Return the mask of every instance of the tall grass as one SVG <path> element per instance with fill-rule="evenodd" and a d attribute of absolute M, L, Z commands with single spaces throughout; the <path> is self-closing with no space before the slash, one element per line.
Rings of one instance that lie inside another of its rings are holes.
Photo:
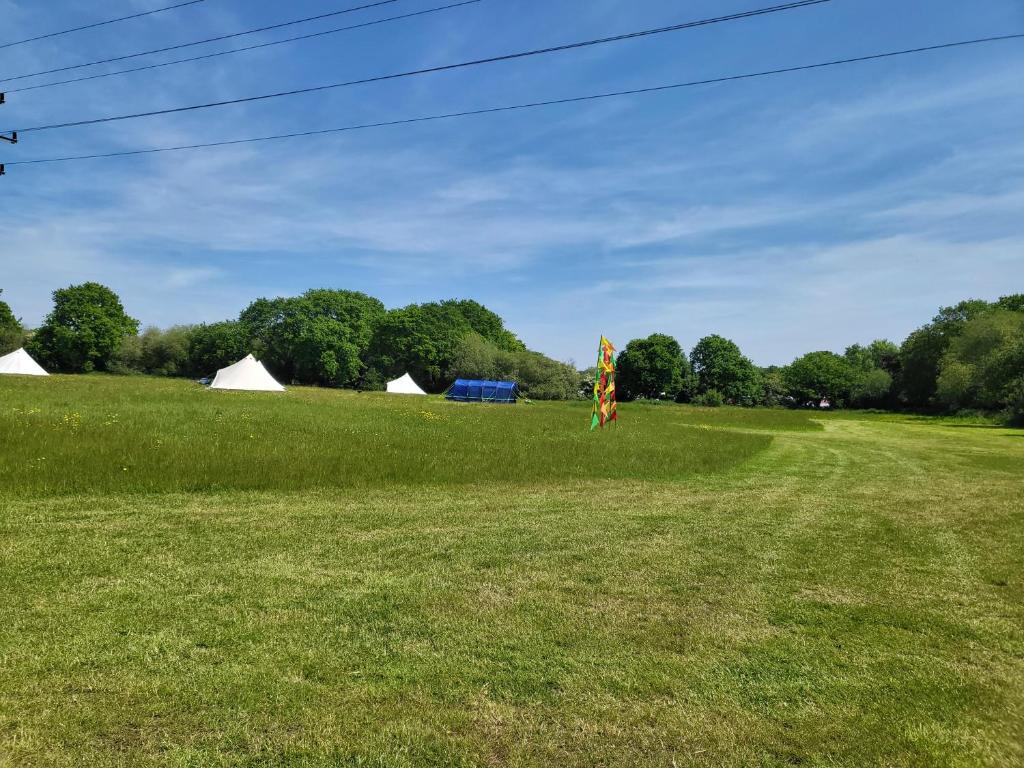
<path fill-rule="evenodd" d="M 282 394 L 211 391 L 189 381 L 99 376 L 77 377 L 55 376 L 48 379 L 0 378 L 0 493 L 44 494 L 258 489 L 269 490 L 504 482 L 521 484 L 568 479 L 675 479 L 693 473 L 726 470 L 768 446 L 771 436 L 690 427 L 694 425 L 752 425 L 751 415 L 738 411 L 703 411 L 674 407 L 622 406 L 622 425 L 591 435 L 588 403 L 542 403 L 511 406 L 451 403 L 441 399 L 297 388 Z M 757 417 L 793 428 L 813 427 L 802 415 L 781 412 Z"/>

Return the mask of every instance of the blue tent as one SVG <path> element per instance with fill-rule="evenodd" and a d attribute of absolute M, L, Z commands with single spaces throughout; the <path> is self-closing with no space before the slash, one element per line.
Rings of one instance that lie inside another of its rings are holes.
<path fill-rule="evenodd" d="M 458 379 L 449 389 L 446 393 L 446 398 L 450 400 L 468 402 L 515 403 L 519 393 L 516 382 L 474 380 Z"/>

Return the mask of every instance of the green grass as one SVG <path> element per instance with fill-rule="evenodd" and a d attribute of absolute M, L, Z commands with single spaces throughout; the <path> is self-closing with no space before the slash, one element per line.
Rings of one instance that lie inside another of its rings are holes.
<path fill-rule="evenodd" d="M 0 384 L 0 481 L 8 492 L 36 495 L 76 493 L 341 488 L 393 485 L 436 486 L 499 482 L 519 484 L 564 480 L 651 478 L 676 479 L 695 473 L 722 470 L 750 458 L 770 443 L 770 436 L 691 428 L 696 424 L 748 423 L 741 411 L 700 415 L 674 408 L 624 408 L 634 428 L 609 431 L 600 442 L 589 435 L 590 403 L 538 403 L 513 406 L 455 403 L 441 399 L 297 388 L 284 394 L 211 391 L 187 381 L 92 376 L 8 379 Z M 778 412 L 777 420 L 792 428 L 814 427 L 803 415 Z"/>
<path fill-rule="evenodd" d="M 620 430 L 589 435 L 586 404 L 475 406 L 301 389 L 280 397 L 203 392 L 184 382 L 93 377 L 0 381 L 0 766 L 470 766 L 784 766 L 1004 766 L 1024 764 L 1024 432 L 919 421 L 899 422 L 826 416 L 823 429 L 802 413 L 623 406 Z M 104 466 L 121 454 L 138 457 L 123 478 Z M 27 471 L 23 464 L 41 452 L 55 465 Z M 79 414 L 78 426 L 63 427 L 64 414 Z"/>

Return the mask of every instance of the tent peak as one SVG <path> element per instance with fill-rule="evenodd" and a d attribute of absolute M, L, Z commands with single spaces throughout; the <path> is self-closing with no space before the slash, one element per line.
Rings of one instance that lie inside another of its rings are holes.
<path fill-rule="evenodd" d="M 251 353 L 236 363 L 218 371 L 211 385 L 211 389 L 245 390 L 250 391 L 284 391 L 284 387 L 274 379 L 260 362 Z"/>
<path fill-rule="evenodd" d="M 426 395 L 425 391 L 417 385 L 415 381 L 407 371 L 403 376 L 387 383 L 386 389 L 388 393 L 399 394 L 403 394 Z"/>
<path fill-rule="evenodd" d="M 49 375 L 31 356 L 23 347 L 6 355 L 0 357 L 0 374 L 39 376 L 47 376 Z"/>

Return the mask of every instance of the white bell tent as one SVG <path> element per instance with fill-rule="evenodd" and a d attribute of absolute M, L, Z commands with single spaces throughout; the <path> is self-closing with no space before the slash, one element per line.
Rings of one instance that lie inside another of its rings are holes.
<path fill-rule="evenodd" d="M 408 373 L 399 378 L 387 383 L 387 393 L 402 394 L 425 395 L 428 394 L 418 386 Z"/>
<path fill-rule="evenodd" d="M 250 354 L 240 361 L 228 367 L 218 371 L 214 380 L 211 385 L 211 389 L 284 392 L 284 387 L 275 380 L 266 370 L 263 365 Z"/>
<path fill-rule="evenodd" d="M 0 375 L 48 376 L 49 375 L 23 348 L 4 356 L 0 357 Z"/>

